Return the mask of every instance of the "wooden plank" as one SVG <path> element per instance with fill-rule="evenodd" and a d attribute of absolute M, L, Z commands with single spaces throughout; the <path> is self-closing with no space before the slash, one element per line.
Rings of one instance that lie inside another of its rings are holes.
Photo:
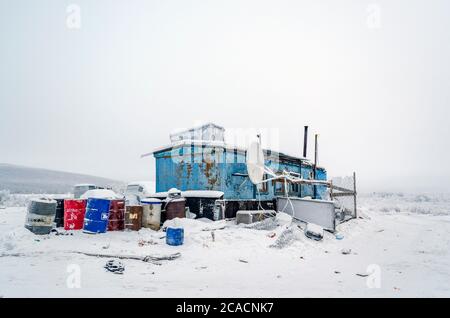
<path fill-rule="evenodd" d="M 338 193 L 334 193 L 333 192 L 332 197 L 337 197 L 350 196 L 354 196 L 354 192 L 336 192 Z"/>
<path fill-rule="evenodd" d="M 336 190 L 344 192 L 352 192 L 352 193 L 354 192 L 350 189 L 345 188 L 333 185 L 333 189 Z"/>

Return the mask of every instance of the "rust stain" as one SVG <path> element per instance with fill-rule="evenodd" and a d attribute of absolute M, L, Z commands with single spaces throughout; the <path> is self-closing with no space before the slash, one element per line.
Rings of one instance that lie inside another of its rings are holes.
<path fill-rule="evenodd" d="M 207 178 L 208 185 L 210 185 L 210 189 L 214 189 L 214 187 L 216 184 L 217 186 L 218 178 L 217 174 L 212 173 L 212 172 L 214 168 L 214 163 L 207 161 L 204 160 L 203 162 L 205 167 L 204 171 L 205 175 Z"/>
<path fill-rule="evenodd" d="M 190 178 L 192 173 L 192 165 L 190 163 L 186 163 L 187 177 L 188 178 Z"/>

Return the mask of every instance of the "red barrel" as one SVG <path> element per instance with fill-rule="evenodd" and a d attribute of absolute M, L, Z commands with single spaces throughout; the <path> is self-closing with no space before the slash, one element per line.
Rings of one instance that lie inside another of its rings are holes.
<path fill-rule="evenodd" d="M 65 199 L 64 202 L 64 230 L 79 230 L 83 229 L 83 225 L 85 213 L 86 205 L 86 200 L 74 199 Z"/>
<path fill-rule="evenodd" d="M 125 220 L 125 201 L 123 200 L 111 200 L 110 205 L 109 217 L 108 224 L 108 231 L 120 231 L 124 230 Z"/>

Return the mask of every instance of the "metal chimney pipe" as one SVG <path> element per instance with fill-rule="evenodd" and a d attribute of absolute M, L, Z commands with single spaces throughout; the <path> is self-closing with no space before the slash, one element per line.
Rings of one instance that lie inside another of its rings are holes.
<path fill-rule="evenodd" d="M 303 152 L 303 157 L 306 158 L 307 154 L 307 144 L 308 130 L 308 126 L 304 126 L 304 135 Z"/>

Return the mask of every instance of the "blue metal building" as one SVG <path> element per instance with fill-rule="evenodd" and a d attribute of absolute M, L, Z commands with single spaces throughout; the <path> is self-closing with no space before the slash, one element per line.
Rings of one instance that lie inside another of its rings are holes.
<path fill-rule="evenodd" d="M 277 196 L 285 195 L 283 182 L 270 182 L 256 186 L 251 183 L 247 174 L 246 161 L 246 150 L 228 145 L 223 140 L 194 140 L 179 138 L 169 146 L 160 148 L 152 153 L 156 161 L 156 192 L 162 192 L 167 191 L 171 188 L 176 188 L 183 191 L 190 190 L 212 190 L 224 192 L 224 199 L 254 199 L 258 197 L 258 189 L 261 200 L 271 200 Z M 313 166 L 307 159 L 295 157 L 269 150 L 264 150 L 265 164 L 274 171 L 287 170 L 301 174 L 306 179 L 313 179 Z M 308 185 L 289 184 L 288 189 L 290 196 L 323 198 L 326 190 L 326 186 L 317 186 L 314 192 L 314 186 Z M 327 177 L 325 168 L 317 167 L 316 172 L 316 179 L 325 181 Z M 214 130 L 218 127 L 214 125 Z"/>

